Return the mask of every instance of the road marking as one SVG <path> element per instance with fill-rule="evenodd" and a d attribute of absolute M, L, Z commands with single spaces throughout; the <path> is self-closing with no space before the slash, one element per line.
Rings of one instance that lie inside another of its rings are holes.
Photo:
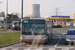
<path fill-rule="evenodd" d="M 59 43 L 61 39 L 61 38 L 58 34 L 59 40 L 54 47 L 56 47 Z M 56 33 L 56 35 L 57 35 L 57 34 Z"/>
<path fill-rule="evenodd" d="M 18 50 L 16 49 L 11 49 L 14 50 Z"/>
<path fill-rule="evenodd" d="M 10 47 L 8 48 L 0 48 L 0 50 L 74 50 L 75 48 L 75 47 L 55 47 L 57 48 L 53 47 L 41 47 L 35 48 L 33 47 L 29 49 L 29 47 L 20 47 L 16 48 L 14 47 Z"/>
<path fill-rule="evenodd" d="M 1 50 L 7 50 L 5 49 L 0 49 Z"/>

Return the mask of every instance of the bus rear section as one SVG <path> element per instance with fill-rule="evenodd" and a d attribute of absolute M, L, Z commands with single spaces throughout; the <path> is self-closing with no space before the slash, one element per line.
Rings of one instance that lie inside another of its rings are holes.
<path fill-rule="evenodd" d="M 21 30 L 21 34 L 20 41 L 23 42 L 43 42 L 44 43 L 48 41 L 49 39 L 48 35 L 49 36 L 51 36 L 47 34 L 47 24 L 46 20 L 42 19 L 29 19 L 27 20 L 22 20 L 21 25 L 22 26 Z"/>

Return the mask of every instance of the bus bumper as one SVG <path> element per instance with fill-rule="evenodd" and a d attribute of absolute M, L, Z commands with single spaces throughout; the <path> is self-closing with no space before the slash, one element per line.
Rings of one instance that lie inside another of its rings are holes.
<path fill-rule="evenodd" d="M 44 43 L 48 41 L 46 40 L 20 40 L 20 42 L 44 42 Z"/>

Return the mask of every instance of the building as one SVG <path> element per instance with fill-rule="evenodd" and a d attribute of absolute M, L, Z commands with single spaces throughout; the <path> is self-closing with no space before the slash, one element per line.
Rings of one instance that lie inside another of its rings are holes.
<path fill-rule="evenodd" d="M 0 17 L 0 27 L 4 27 L 6 20 L 6 18 L 4 17 Z"/>
<path fill-rule="evenodd" d="M 54 24 L 55 25 L 59 25 L 66 26 L 68 24 L 67 21 L 70 21 L 70 16 L 51 16 L 54 17 L 59 17 L 59 19 L 52 19 L 52 20 Z"/>
<path fill-rule="evenodd" d="M 40 4 L 30 4 L 30 18 L 41 18 L 40 13 Z"/>
<path fill-rule="evenodd" d="M 52 16 L 50 17 L 46 17 L 46 19 L 51 19 L 53 21 L 53 25 L 60 25 L 65 26 L 69 25 L 68 22 L 69 20 L 70 22 L 70 16 Z"/>

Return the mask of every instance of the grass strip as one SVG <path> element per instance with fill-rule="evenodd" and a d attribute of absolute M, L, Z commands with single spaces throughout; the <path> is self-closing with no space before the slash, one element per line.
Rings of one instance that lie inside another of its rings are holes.
<path fill-rule="evenodd" d="M 9 29 L 6 29 L 0 28 L 0 31 L 7 31 Z"/>
<path fill-rule="evenodd" d="M 0 46 L 5 46 L 3 45 L 11 44 L 17 42 L 21 41 L 20 40 L 20 32 L 15 32 L 11 33 L 0 33 Z"/>

